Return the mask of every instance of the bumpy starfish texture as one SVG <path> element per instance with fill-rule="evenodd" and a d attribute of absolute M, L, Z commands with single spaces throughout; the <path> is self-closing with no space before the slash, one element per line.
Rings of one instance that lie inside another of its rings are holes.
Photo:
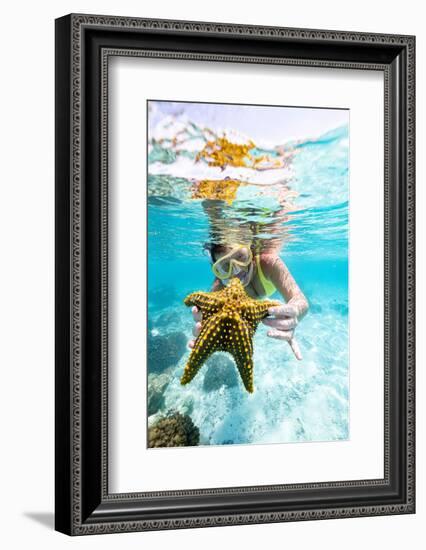
<path fill-rule="evenodd" d="M 253 377 L 253 337 L 260 321 L 268 315 L 268 309 L 281 304 L 276 301 L 257 301 L 248 296 L 241 282 L 237 277 L 230 281 L 229 285 L 220 291 L 210 292 L 198 292 L 188 295 L 183 302 L 188 306 L 196 306 L 202 311 L 202 326 L 184 370 L 181 380 L 182 385 L 189 383 L 194 377 L 204 363 L 214 352 L 221 351 L 230 353 L 235 362 L 246 390 L 251 393 L 254 391 Z"/>

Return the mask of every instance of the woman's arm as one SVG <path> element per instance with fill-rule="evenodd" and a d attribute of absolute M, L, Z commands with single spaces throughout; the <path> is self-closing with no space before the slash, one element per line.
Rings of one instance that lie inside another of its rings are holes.
<path fill-rule="evenodd" d="M 264 324 L 271 327 L 267 334 L 272 338 L 288 342 L 294 354 L 298 360 L 302 360 L 302 355 L 296 339 L 294 337 L 294 331 L 300 318 L 305 314 L 308 308 L 308 302 L 289 271 L 282 260 L 277 255 L 265 255 L 261 256 L 262 269 L 267 277 L 273 282 L 277 289 L 287 301 L 285 305 L 273 307 L 268 310 L 269 316 L 263 320 Z"/>
<path fill-rule="evenodd" d="M 213 282 L 211 289 L 212 292 L 219 290 L 220 290 L 224 287 L 220 279 L 216 277 Z"/>
<path fill-rule="evenodd" d="M 299 319 L 303 317 L 309 308 L 308 302 L 305 296 L 297 284 L 284 262 L 277 255 L 262 254 L 260 259 L 263 272 L 271 281 L 286 300 L 288 305 L 295 307 L 297 316 Z"/>

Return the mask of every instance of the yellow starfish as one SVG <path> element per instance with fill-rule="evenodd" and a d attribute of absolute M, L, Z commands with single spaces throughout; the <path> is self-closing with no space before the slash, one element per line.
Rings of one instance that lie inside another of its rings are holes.
<path fill-rule="evenodd" d="M 192 199 L 200 199 L 205 198 L 226 201 L 228 205 L 232 205 L 232 202 L 235 200 L 237 191 L 241 184 L 246 184 L 241 181 L 234 179 L 223 179 L 221 180 L 202 180 L 198 182 L 196 186 L 194 186 L 192 194 Z"/>
<path fill-rule="evenodd" d="M 195 305 L 202 311 L 202 326 L 184 370 L 180 383 L 184 385 L 191 381 L 208 357 L 216 351 L 224 351 L 232 355 L 247 391 L 252 393 L 254 389 L 253 380 L 253 344 L 252 339 L 260 321 L 268 315 L 268 309 L 281 304 L 276 301 L 256 301 L 247 295 L 241 282 L 238 278 L 233 278 L 227 287 L 219 291 L 211 292 L 198 292 L 188 295 L 183 302 L 188 306 Z"/>
<path fill-rule="evenodd" d="M 230 142 L 225 136 L 219 137 L 216 140 L 207 142 L 202 151 L 199 152 L 196 157 L 196 162 L 203 158 L 206 160 L 209 166 L 218 166 L 223 168 L 227 166 L 227 165 L 235 167 L 246 167 L 248 163 L 252 162 L 252 156 L 249 151 L 255 147 L 255 144 L 251 141 L 247 144 L 238 144 Z"/>

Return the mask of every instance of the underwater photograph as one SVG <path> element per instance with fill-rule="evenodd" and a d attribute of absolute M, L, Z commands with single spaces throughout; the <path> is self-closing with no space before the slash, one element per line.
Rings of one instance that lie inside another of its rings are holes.
<path fill-rule="evenodd" d="M 147 398 L 148 448 L 251 444 L 274 444 L 349 440 L 349 305 L 348 301 L 349 173 L 349 110 L 311 107 L 229 104 L 148 100 L 147 105 L 147 221 L 148 227 Z"/>

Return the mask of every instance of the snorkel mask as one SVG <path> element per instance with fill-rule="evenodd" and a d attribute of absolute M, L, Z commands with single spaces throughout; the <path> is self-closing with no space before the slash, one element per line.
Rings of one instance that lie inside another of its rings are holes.
<path fill-rule="evenodd" d="M 236 245 L 226 254 L 213 263 L 212 270 L 215 276 L 226 283 L 231 277 L 239 275 L 243 270 L 248 274 L 241 280 L 244 286 L 248 284 L 251 278 L 253 254 L 250 248 L 246 245 Z M 248 250 L 247 258 L 243 260 L 238 258 L 239 252 L 243 249 Z M 244 269 L 250 266 L 249 270 Z"/>

